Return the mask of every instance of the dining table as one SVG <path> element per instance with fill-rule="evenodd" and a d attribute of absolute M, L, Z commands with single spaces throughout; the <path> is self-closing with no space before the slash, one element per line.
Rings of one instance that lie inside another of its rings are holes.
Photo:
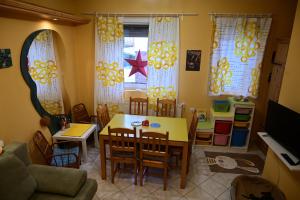
<path fill-rule="evenodd" d="M 147 131 L 163 133 L 169 132 L 169 140 L 168 145 L 172 147 L 182 148 L 181 171 L 181 175 L 180 188 L 184 189 L 186 185 L 187 170 L 188 144 L 188 139 L 187 122 L 185 118 L 162 117 L 154 116 L 128 115 L 130 114 L 115 114 L 111 120 L 102 130 L 99 134 L 100 151 L 101 171 L 101 176 L 104 181 L 106 178 L 106 151 L 105 144 L 107 144 L 109 139 L 108 132 L 108 127 L 115 128 L 128 128 L 133 129 L 133 125 L 137 124 L 145 120 L 149 120 L 149 126 L 135 126 L 137 130 L 137 134 L 136 136 L 139 143 L 139 131 L 141 128 L 143 132 Z"/>

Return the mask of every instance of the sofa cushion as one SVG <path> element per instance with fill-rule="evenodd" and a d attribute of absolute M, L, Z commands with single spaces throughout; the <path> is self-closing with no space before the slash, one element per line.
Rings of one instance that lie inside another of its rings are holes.
<path fill-rule="evenodd" d="M 73 197 L 56 194 L 47 193 L 37 192 L 29 199 L 32 200 L 75 200 L 75 198 Z"/>
<path fill-rule="evenodd" d="M 97 190 L 97 183 L 96 181 L 91 179 L 87 179 L 86 183 L 85 183 L 76 196 L 76 197 L 65 196 L 56 194 L 46 193 L 37 192 L 32 196 L 30 200 L 92 200 Z"/>
<path fill-rule="evenodd" d="M 42 165 L 37 165 L 33 164 L 29 165 L 28 169 L 31 175 L 33 176 L 37 183 L 37 191 L 42 192 L 58 194 L 69 196 L 75 196 L 79 191 L 81 187 L 85 184 L 87 177 L 86 171 L 78 170 L 80 169 L 75 169 L 59 167 L 55 167 Z"/>
<path fill-rule="evenodd" d="M 25 143 L 19 143 L 15 142 L 6 146 L 5 147 L 5 152 L 8 153 L 12 153 L 22 161 L 26 166 L 30 164 L 31 164 L 31 160 L 29 156 L 27 148 L 27 144 Z"/>
<path fill-rule="evenodd" d="M 14 155 L 10 153 L 5 153 L 0 156 L 0 194 L 1 200 L 26 200 L 30 198 L 34 192 L 36 188 L 36 183 L 33 177 L 29 173 L 26 167 L 22 161 Z"/>

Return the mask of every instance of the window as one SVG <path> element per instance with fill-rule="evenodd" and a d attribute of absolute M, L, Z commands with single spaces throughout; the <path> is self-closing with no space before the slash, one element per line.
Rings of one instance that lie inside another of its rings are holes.
<path fill-rule="evenodd" d="M 213 35 L 210 72 L 209 94 L 214 96 L 223 95 L 241 95 L 256 98 L 258 95 L 258 90 L 261 68 L 267 39 L 271 23 L 271 18 L 267 17 L 237 17 L 215 16 L 213 19 Z"/>
<path fill-rule="evenodd" d="M 135 59 L 138 52 L 140 50 L 142 58 L 142 60 L 147 60 L 148 40 L 148 36 L 149 26 L 144 24 L 145 25 L 137 24 L 124 24 L 124 47 L 123 51 L 124 55 L 124 59 Z M 147 78 L 141 74 L 139 73 L 133 74 L 133 75 L 129 77 L 129 74 L 131 70 L 131 65 L 125 61 L 124 62 L 124 85 L 125 89 L 145 89 L 146 87 L 147 82 Z M 147 71 L 147 67 L 145 67 L 146 73 Z"/>

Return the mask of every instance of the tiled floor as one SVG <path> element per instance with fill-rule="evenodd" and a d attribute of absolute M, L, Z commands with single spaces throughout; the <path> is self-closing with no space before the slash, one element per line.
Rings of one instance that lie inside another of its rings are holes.
<path fill-rule="evenodd" d="M 219 173 L 211 172 L 208 166 L 206 166 L 204 152 L 199 148 L 195 148 L 192 156 L 190 172 L 188 176 L 186 188 L 182 189 L 179 188 L 180 178 L 180 171 L 175 169 L 170 170 L 167 191 L 163 191 L 162 178 L 150 176 L 145 178 L 144 185 L 143 187 L 133 185 L 133 175 L 130 173 L 117 173 L 115 180 L 115 184 L 112 184 L 110 180 L 110 168 L 109 170 L 110 163 L 107 161 L 107 170 L 108 180 L 101 180 L 100 173 L 100 163 L 98 149 L 94 148 L 89 148 L 88 152 L 88 162 L 82 164 L 81 168 L 87 170 L 89 177 L 97 180 L 98 184 L 98 190 L 93 200 L 100 200 L 104 199 L 111 200 L 147 200 L 145 199 L 157 200 L 170 199 L 175 200 L 179 199 L 184 200 L 191 200 L 196 199 L 209 200 L 213 199 L 220 200 L 230 200 L 230 182 L 239 174 Z"/>

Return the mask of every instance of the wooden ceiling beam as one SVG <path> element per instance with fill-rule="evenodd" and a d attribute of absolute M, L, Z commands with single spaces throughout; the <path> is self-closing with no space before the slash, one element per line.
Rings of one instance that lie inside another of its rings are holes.
<path fill-rule="evenodd" d="M 54 23 L 70 25 L 74 26 L 86 24 L 90 22 L 90 19 L 87 19 L 83 17 L 68 13 L 49 8 L 44 7 L 37 5 L 19 1 L 13 0 L 0 0 L 0 17 L 5 17 L 21 19 L 32 20 L 42 20 L 40 19 L 48 20 L 52 21 Z"/>

